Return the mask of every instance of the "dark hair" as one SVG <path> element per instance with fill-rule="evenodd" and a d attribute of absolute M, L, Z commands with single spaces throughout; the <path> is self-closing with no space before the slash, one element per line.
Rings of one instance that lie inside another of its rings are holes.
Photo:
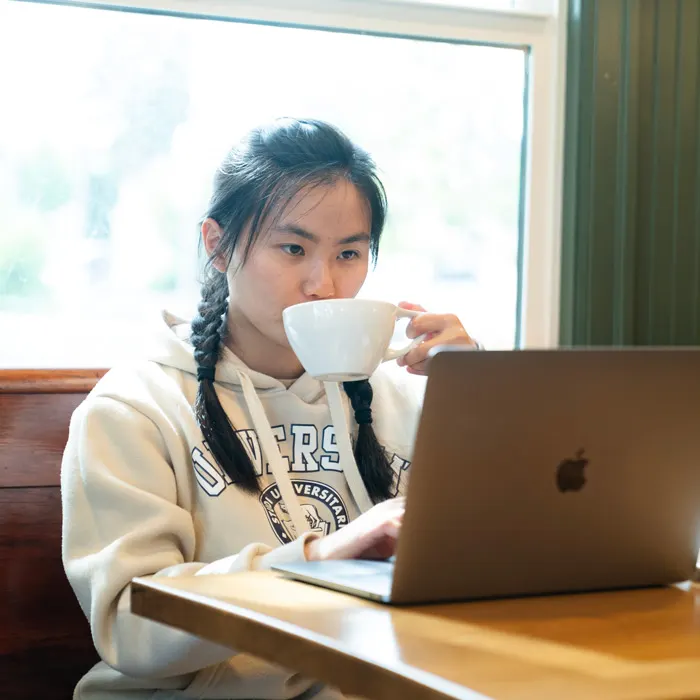
<path fill-rule="evenodd" d="M 250 457 L 219 400 L 214 385 L 214 374 L 227 330 L 228 288 L 226 274 L 216 270 L 211 261 L 220 257 L 230 264 L 234 252 L 241 243 L 243 230 L 249 225 L 250 232 L 241 259 L 244 265 L 268 218 L 280 214 L 296 194 L 304 188 L 332 184 L 342 178 L 354 185 L 365 199 L 371 215 L 370 244 L 372 258 L 375 263 L 386 216 L 386 196 L 370 156 L 355 145 L 337 128 L 317 120 L 284 118 L 250 132 L 241 143 L 230 151 L 215 176 L 213 193 L 205 217 L 217 221 L 223 233 L 205 268 L 198 311 L 190 327 L 199 384 L 195 405 L 196 417 L 211 453 L 236 485 L 249 493 L 260 493 L 260 486 Z M 354 448 L 356 462 L 371 499 L 376 503 L 389 498 L 392 479 L 392 471 L 385 451 L 379 444 L 371 425 L 372 387 L 365 381 L 344 383 L 359 425 L 358 436 Z"/>

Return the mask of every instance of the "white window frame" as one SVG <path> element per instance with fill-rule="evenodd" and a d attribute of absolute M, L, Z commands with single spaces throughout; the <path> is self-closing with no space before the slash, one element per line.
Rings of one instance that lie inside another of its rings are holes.
<path fill-rule="evenodd" d="M 149 11 L 301 27 L 343 30 L 409 37 L 452 40 L 466 42 L 527 48 L 530 54 L 527 157 L 524 176 L 524 238 L 520 336 L 520 347 L 557 347 L 559 339 L 560 261 L 564 102 L 565 98 L 566 0 L 116 0 L 44 0 L 55 4 Z"/>

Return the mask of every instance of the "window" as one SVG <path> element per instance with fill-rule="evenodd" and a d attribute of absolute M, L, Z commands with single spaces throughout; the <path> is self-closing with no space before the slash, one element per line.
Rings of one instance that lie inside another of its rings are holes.
<path fill-rule="evenodd" d="M 553 307 L 552 260 L 556 258 L 554 138 L 537 140 L 538 117 L 544 129 L 553 125 L 552 91 L 533 84 L 530 68 L 551 79 L 553 66 L 540 67 L 521 30 L 481 28 L 489 14 L 470 21 L 466 10 L 427 9 L 394 0 L 354 5 L 373 9 L 352 18 L 300 8 L 295 15 L 263 1 L 252 16 L 239 12 L 239 21 L 222 21 L 222 8 L 238 6 L 236 2 L 172 2 L 148 2 L 152 12 L 117 12 L 104 9 L 15 2 L 0 7 L 0 63 L 0 88 L 11 106 L 0 114 L 0 330 L 4 339 L 0 357 L 2 366 L 107 366 L 142 351 L 139 345 L 161 307 L 189 316 L 198 300 L 197 223 L 205 207 L 214 170 L 227 149 L 249 127 L 278 115 L 313 116 L 334 122 L 374 155 L 389 195 L 390 215 L 377 270 L 371 274 L 361 295 L 420 303 L 432 310 L 457 312 L 471 332 L 491 348 L 552 343 Z M 206 18 L 163 14 L 169 9 L 195 9 Z M 528 19 L 541 31 L 556 20 Z M 554 60 L 553 44 L 546 44 L 542 56 Z M 41 51 L 26 51 L 28 36 Z M 397 4 L 404 19 L 391 16 Z M 544 154 L 530 155 L 538 143 Z"/>
<path fill-rule="evenodd" d="M 512 13 L 520 13 L 528 15 L 539 15 L 548 16 L 554 14 L 556 7 L 556 0 L 408 0 L 415 4 L 424 5 L 430 5 L 476 9 L 487 10 L 498 10 Z M 397 1 L 405 4 L 406 0 L 387 0 L 391 2 Z"/>

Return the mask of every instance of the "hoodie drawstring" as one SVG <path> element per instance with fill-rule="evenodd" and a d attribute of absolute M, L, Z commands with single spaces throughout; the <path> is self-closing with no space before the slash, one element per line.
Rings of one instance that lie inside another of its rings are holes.
<path fill-rule="evenodd" d="M 297 537 L 309 530 L 308 523 L 294 490 L 275 438 L 261 402 L 250 378 L 243 371 L 236 370 L 242 387 L 245 400 L 260 441 L 263 453 L 271 468 L 280 491 L 281 498 L 294 525 Z"/>

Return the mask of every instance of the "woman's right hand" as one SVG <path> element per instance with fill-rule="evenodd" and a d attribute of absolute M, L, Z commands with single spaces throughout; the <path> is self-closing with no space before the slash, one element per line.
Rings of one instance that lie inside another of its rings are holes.
<path fill-rule="evenodd" d="M 405 497 L 399 497 L 388 500 L 376 505 L 342 528 L 328 535 L 306 541 L 305 556 L 308 561 L 319 561 L 333 559 L 386 559 L 394 554 L 405 506 Z"/>

